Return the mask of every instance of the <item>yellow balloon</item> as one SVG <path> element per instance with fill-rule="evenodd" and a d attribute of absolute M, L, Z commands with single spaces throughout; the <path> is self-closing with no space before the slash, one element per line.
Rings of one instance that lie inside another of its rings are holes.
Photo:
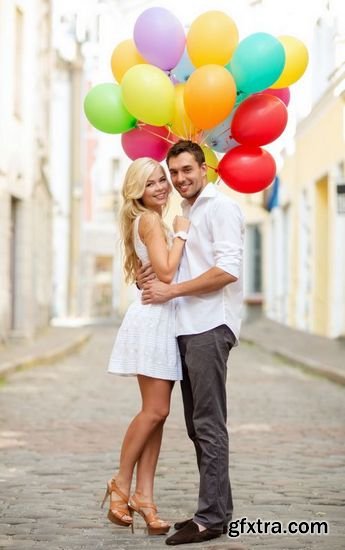
<path fill-rule="evenodd" d="M 112 72 L 116 80 L 120 83 L 124 75 L 130 67 L 139 64 L 148 63 L 140 54 L 136 48 L 134 41 L 132 39 L 128 39 L 121 42 L 117 45 L 113 51 L 111 58 L 111 66 Z"/>
<path fill-rule="evenodd" d="M 129 112 L 139 120 L 148 124 L 159 126 L 163 126 L 171 122 L 174 114 L 174 87 L 168 76 L 158 67 L 148 64 L 140 64 L 132 67 L 127 71 L 123 77 L 121 84 L 122 96 L 123 102 Z"/>
<path fill-rule="evenodd" d="M 185 109 L 184 100 L 184 93 L 185 83 L 180 83 L 175 86 L 175 93 L 174 112 L 171 124 L 171 131 L 177 136 L 184 139 L 190 139 L 194 138 L 197 133 L 197 130 L 188 116 Z"/>
<path fill-rule="evenodd" d="M 204 145 L 200 146 L 203 150 L 205 157 L 206 164 L 208 168 L 207 171 L 207 180 L 210 182 L 214 183 L 218 178 L 218 174 L 216 171 L 219 162 L 217 157 L 214 151 L 208 147 Z"/>
<path fill-rule="evenodd" d="M 269 87 L 273 88 L 284 88 L 289 86 L 298 80 L 304 73 L 307 67 L 309 58 L 307 49 L 303 42 L 292 36 L 283 35 L 285 36 L 279 36 L 278 39 L 284 48 L 286 57 L 284 69 L 276 82 Z"/>
<path fill-rule="evenodd" d="M 187 35 L 187 48 L 190 59 L 195 67 L 199 67 L 206 64 L 213 64 L 226 65 L 230 60 L 239 40 L 239 36 L 237 27 L 234 21 L 226 14 L 220 11 L 214 10 L 203 13 L 192 22 L 190 29 Z"/>

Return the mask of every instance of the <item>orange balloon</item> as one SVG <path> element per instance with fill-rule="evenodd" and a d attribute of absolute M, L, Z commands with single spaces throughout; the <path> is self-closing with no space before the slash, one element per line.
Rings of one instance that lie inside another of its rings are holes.
<path fill-rule="evenodd" d="M 146 64 L 147 62 L 140 54 L 136 48 L 134 41 L 130 38 L 119 43 L 115 48 L 112 54 L 111 59 L 111 66 L 112 72 L 114 76 L 118 83 L 120 83 L 124 75 L 128 69 L 135 65 L 140 64 Z"/>
<path fill-rule="evenodd" d="M 192 122 L 188 116 L 185 109 L 184 98 L 185 83 L 180 83 L 175 86 L 175 94 L 174 113 L 173 118 L 171 124 L 171 131 L 177 136 L 184 139 L 191 139 L 196 135 L 197 131 Z"/>
<path fill-rule="evenodd" d="M 236 98 L 236 86 L 233 78 L 229 71 L 219 65 L 213 65 L 211 64 L 202 66 L 195 70 L 189 78 L 185 85 L 184 101 L 186 111 L 193 124 L 200 129 L 209 129 L 223 121 L 229 115 L 235 104 Z"/>
<path fill-rule="evenodd" d="M 238 29 L 234 21 L 226 14 L 220 11 L 212 10 L 202 14 L 193 21 L 187 36 L 187 51 L 192 62 L 195 67 L 199 67 L 206 64 L 218 64 L 223 66 L 229 62 L 236 47 L 237 47 L 239 39 Z"/>

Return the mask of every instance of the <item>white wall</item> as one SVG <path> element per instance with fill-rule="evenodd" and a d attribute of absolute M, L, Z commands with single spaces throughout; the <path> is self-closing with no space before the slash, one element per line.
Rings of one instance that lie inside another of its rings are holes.
<path fill-rule="evenodd" d="M 63 317 L 67 315 L 69 250 L 70 204 L 70 185 L 71 139 L 70 82 L 67 70 L 62 69 L 54 73 L 52 85 L 52 98 L 51 123 L 54 130 L 51 135 L 50 146 L 51 168 L 51 188 L 53 196 L 53 272 L 53 316 Z"/>

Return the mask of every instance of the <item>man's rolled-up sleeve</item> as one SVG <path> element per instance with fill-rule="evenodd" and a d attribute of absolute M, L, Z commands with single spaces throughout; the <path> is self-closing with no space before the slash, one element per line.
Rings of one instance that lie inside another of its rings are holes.
<path fill-rule="evenodd" d="M 236 204 L 227 201 L 220 205 L 218 204 L 216 209 L 213 210 L 212 219 L 210 222 L 213 241 L 213 252 L 215 260 L 215 266 L 237 278 L 239 277 L 242 269 L 244 240 L 244 222 L 242 213 L 240 209 Z"/>

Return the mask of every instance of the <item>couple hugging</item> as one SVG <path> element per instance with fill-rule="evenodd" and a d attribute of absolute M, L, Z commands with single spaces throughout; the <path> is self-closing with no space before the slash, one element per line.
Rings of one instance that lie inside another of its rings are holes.
<path fill-rule="evenodd" d="M 136 282 L 141 291 L 137 299 L 129 308 L 119 329 L 110 358 L 108 370 L 112 374 L 137 376 L 142 402 L 140 411 L 132 420 L 123 439 L 118 472 L 108 481 L 104 501 L 110 499 L 108 519 L 118 525 L 133 528 L 133 513 L 141 514 L 146 523 L 149 536 L 167 534 L 171 524 L 159 518 L 153 496 L 155 473 L 161 445 L 164 423 L 169 413 L 171 394 L 175 381 L 180 381 L 188 436 L 194 443 L 200 479 L 198 504 L 194 516 L 174 524 L 176 532 L 164 540 L 168 546 L 207 541 L 226 533 L 233 509 L 229 470 L 229 447 L 227 423 L 226 383 L 228 355 L 239 336 L 242 301 L 242 267 L 244 222 L 239 206 L 207 180 L 207 168 L 203 151 L 199 145 L 190 141 L 179 141 L 172 146 L 167 155 L 167 164 L 173 186 L 181 196 L 183 216 L 175 216 L 172 233 L 164 223 L 163 216 L 172 187 L 162 166 L 151 158 L 136 159 L 128 169 L 122 191 L 121 230 L 124 247 L 124 268 L 127 282 Z M 131 487 L 135 467 L 136 471 L 136 486 Z"/>

